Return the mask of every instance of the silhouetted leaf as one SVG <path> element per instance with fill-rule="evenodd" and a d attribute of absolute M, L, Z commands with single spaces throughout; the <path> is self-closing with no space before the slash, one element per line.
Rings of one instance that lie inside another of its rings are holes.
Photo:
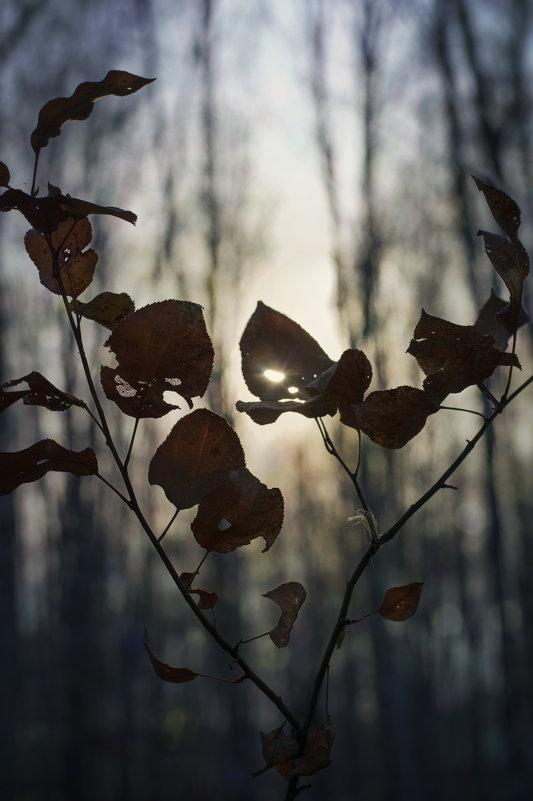
<path fill-rule="evenodd" d="M 199 674 L 187 668 L 181 668 L 173 667 L 158 659 L 150 646 L 147 629 L 145 627 L 144 634 L 144 646 L 147 652 L 155 672 L 162 680 L 172 683 L 182 683 L 189 682 L 195 679 Z"/>
<path fill-rule="evenodd" d="M 310 776 L 328 767 L 331 762 L 331 750 L 334 740 L 334 733 L 331 726 L 331 722 L 328 717 L 327 722 L 323 724 L 308 737 L 305 748 L 304 755 L 277 765 L 276 768 L 287 780 L 293 777 Z"/>
<path fill-rule="evenodd" d="M 461 326 L 428 314 L 423 310 L 414 332 L 415 338 L 411 342 L 407 352 L 414 356 L 428 377 L 423 382 L 424 389 L 435 404 L 439 405 L 448 394 L 461 392 L 467 387 L 483 381 L 492 375 L 497 366 L 520 366 L 515 354 L 503 353 L 493 346 L 493 336 L 482 334 L 476 326 Z"/>
<path fill-rule="evenodd" d="M 422 430 L 429 415 L 437 411 L 437 407 L 423 390 L 407 386 L 402 386 L 397 388 L 371 393 L 363 402 L 352 407 L 353 411 L 353 422 L 347 418 L 341 418 L 346 424 L 358 428 L 370 437 L 374 442 L 382 447 L 394 449 L 401 448 L 411 439 Z"/>
<path fill-rule="evenodd" d="M 308 401 L 267 401 L 249 402 L 237 401 L 236 409 L 249 415 L 252 420 L 260 425 L 274 423 L 283 412 L 294 412 L 309 418 L 314 418 L 334 415 L 337 411 L 337 405 L 333 398 L 319 396 Z"/>
<path fill-rule="evenodd" d="M 269 489 L 245 468 L 232 470 L 215 490 L 202 498 L 199 504 L 198 513 L 191 527 L 196 540 L 206 550 L 221 553 L 229 553 L 237 548 L 248 544 L 254 539 L 260 536 L 265 539 L 266 545 L 263 552 L 269 550 L 278 535 L 282 525 L 284 509 L 281 492 L 277 488 Z"/>
<path fill-rule="evenodd" d="M 214 490 L 224 481 L 231 470 L 236 470 L 245 466 L 245 457 L 238 436 L 225 419 L 206 409 L 198 409 L 180 419 L 174 426 L 167 438 L 157 450 L 151 461 L 148 475 L 150 484 L 156 484 L 162 487 L 167 497 L 179 510 L 193 507 L 201 501 L 203 497 Z"/>
<path fill-rule="evenodd" d="M 127 293 L 123 293 L 103 292 L 96 296 L 86 304 L 80 301 L 71 301 L 70 308 L 86 318 L 97 322 L 112 331 L 121 321 L 135 310 L 135 305 L 133 301 Z"/>
<path fill-rule="evenodd" d="M 283 725 L 268 733 L 260 732 L 263 756 L 266 764 L 262 769 L 254 772 L 253 776 L 259 775 L 270 768 L 288 761 L 293 759 L 298 753 L 299 747 L 293 731 L 289 734 L 283 733 Z"/>
<path fill-rule="evenodd" d="M 199 596 L 198 607 L 203 610 L 214 608 L 218 600 L 218 595 L 213 592 L 209 592 L 202 589 L 191 589 L 190 585 L 196 574 L 188 572 L 184 572 L 179 575 L 181 580 L 188 588 L 189 594 L 195 594 Z"/>
<path fill-rule="evenodd" d="M 356 404 L 361 402 L 372 380 L 372 367 L 366 355 L 358 349 L 349 349 L 344 351 L 339 360 L 306 386 L 309 390 L 332 398 L 341 403 Z"/>
<path fill-rule="evenodd" d="M 522 304 L 523 283 L 529 272 L 529 259 L 525 249 L 518 239 L 511 241 L 505 237 L 481 230 L 477 234 L 483 236 L 486 253 L 494 267 L 508 288 L 510 296 L 509 308 L 505 311 L 499 313 L 498 318 L 509 331 L 513 332 L 517 327 Z"/>
<path fill-rule="evenodd" d="M 137 215 L 130 211 L 115 207 L 102 206 L 89 201 L 73 198 L 69 195 L 62 195 L 58 188 L 49 185 L 49 191 L 57 200 L 61 208 L 73 219 L 81 219 L 93 214 L 112 216 L 122 219 L 129 222 L 135 226 L 137 219 Z"/>
<path fill-rule="evenodd" d="M 417 610 L 423 586 L 423 582 L 417 582 L 402 586 L 390 588 L 386 593 L 383 601 L 377 612 L 384 618 L 391 621 L 403 621 L 411 617 Z"/>
<path fill-rule="evenodd" d="M 34 197 L 18 189 L 7 189 L 0 197 L 0 211 L 8 211 L 14 209 L 18 209 L 33 227 L 37 231 L 45 234 L 49 234 L 55 231 L 60 223 L 68 219 L 68 214 L 61 207 L 56 199 L 52 197 Z"/>
<path fill-rule="evenodd" d="M 264 597 L 271 599 L 281 608 L 281 614 L 279 620 L 275 628 L 270 631 L 269 635 L 271 639 L 279 649 L 288 645 L 291 631 L 300 609 L 306 599 L 306 592 L 304 588 L 300 583 L 292 581 L 280 585 L 276 588 L 264 594 Z"/>
<path fill-rule="evenodd" d="M 258 301 L 256 309 L 247 324 L 240 342 L 243 377 L 250 391 L 262 400 L 278 400 L 282 398 L 309 398 L 304 388 L 334 363 L 307 332 L 291 319 Z M 284 377 L 276 383 L 264 375 L 267 370 L 276 371 Z"/>
<path fill-rule="evenodd" d="M 51 236 L 53 249 L 59 248 L 58 257 L 58 264 L 66 296 L 77 297 L 91 284 L 98 256 L 93 249 L 84 250 L 91 240 L 92 236 L 91 224 L 87 218 L 75 221 L 70 218 L 60 223 Z M 25 235 L 25 246 L 28 254 L 38 269 L 41 283 L 50 291 L 56 294 L 61 294 L 61 289 L 58 281 L 54 275 L 54 268 L 52 256 L 46 237 L 35 229 L 31 229 Z"/>
<path fill-rule="evenodd" d="M 10 173 L 8 168 L 5 163 L 0 161 L 0 186 L 8 186 L 10 181 Z"/>
<path fill-rule="evenodd" d="M 45 439 L 23 450 L 16 452 L 0 452 L 0 494 L 9 494 L 22 484 L 36 481 L 50 471 L 68 472 L 78 477 L 98 474 L 98 467 L 96 457 L 92 448 L 87 448 L 79 452 L 69 450 L 61 446 L 53 440 Z"/>
<path fill-rule="evenodd" d="M 513 199 L 508 196 L 505 192 L 487 184 L 477 177 L 472 176 L 479 191 L 483 192 L 492 215 L 497 224 L 501 227 L 510 240 L 516 239 L 519 226 L 521 222 L 521 212 L 519 207 Z"/>
<path fill-rule="evenodd" d="M 89 117 L 93 109 L 94 102 L 99 98 L 110 95 L 125 96 L 133 93 L 154 80 L 144 78 L 122 71 L 110 70 L 104 79 L 98 82 L 87 82 L 81 83 L 69 98 L 61 97 L 48 101 L 40 110 L 37 126 L 31 136 L 31 145 L 35 153 L 48 144 L 49 139 L 60 134 L 62 125 L 69 120 L 84 120 Z"/>
<path fill-rule="evenodd" d="M 503 352 L 507 347 L 510 334 L 500 321 L 498 320 L 498 316 L 503 310 L 507 309 L 509 304 L 495 294 L 492 288 L 490 297 L 482 307 L 474 324 L 475 329 L 484 335 L 490 335 L 494 341 L 494 347 Z M 527 317 L 523 311 L 520 325 L 527 321 Z"/>
<path fill-rule="evenodd" d="M 179 393 L 192 407 L 192 397 L 202 396 L 207 388 L 213 364 L 213 349 L 205 324 L 201 306 L 187 301 L 165 300 L 144 307 L 130 314 L 118 324 L 105 344 L 115 353 L 118 363 L 117 368 L 101 367 L 101 380 L 106 396 L 115 402 L 124 413 L 134 417 L 160 417 L 177 407 L 166 402 L 162 397 L 165 390 Z"/>
<path fill-rule="evenodd" d="M 83 402 L 74 396 L 61 391 L 38 372 L 34 371 L 27 375 L 4 384 L 0 386 L 0 412 L 4 411 L 10 405 L 18 400 L 23 399 L 24 404 L 42 406 L 53 411 L 64 411 L 73 405 L 84 406 Z M 25 381 L 30 388 L 12 391 L 4 391 L 8 388 L 16 386 Z"/>

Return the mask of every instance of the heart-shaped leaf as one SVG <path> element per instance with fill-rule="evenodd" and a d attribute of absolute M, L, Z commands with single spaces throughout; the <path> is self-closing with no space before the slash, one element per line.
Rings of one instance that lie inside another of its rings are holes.
<path fill-rule="evenodd" d="M 384 618 L 391 621 L 403 621 L 411 617 L 417 610 L 423 586 L 423 582 L 417 582 L 402 586 L 389 588 L 386 593 L 383 601 L 377 612 Z"/>
<path fill-rule="evenodd" d="M 425 424 L 428 416 L 436 412 L 438 408 L 424 391 L 410 386 L 403 386 L 392 389 L 373 392 L 361 403 L 351 407 L 353 414 L 353 419 L 344 416 L 340 419 L 347 424 L 359 429 L 369 436 L 374 442 L 382 447 L 397 449 L 402 447 L 421 431 Z"/>

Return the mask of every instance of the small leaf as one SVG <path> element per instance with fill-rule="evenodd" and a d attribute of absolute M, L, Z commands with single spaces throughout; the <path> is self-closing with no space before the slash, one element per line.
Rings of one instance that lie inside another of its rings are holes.
<path fill-rule="evenodd" d="M 15 379 L 0 386 L 0 413 L 19 399 L 23 399 L 24 404 L 42 406 L 53 411 L 63 411 L 74 405 L 83 407 L 85 403 L 72 395 L 62 392 L 38 372 L 34 371 L 28 375 Z M 16 386 L 25 381 L 30 388 L 26 390 L 4 391 L 8 388 Z"/>
<path fill-rule="evenodd" d="M 303 757 L 297 757 L 293 760 L 277 765 L 277 769 L 287 780 L 294 777 L 308 776 L 313 775 L 331 765 L 331 750 L 334 740 L 334 734 L 331 723 L 329 719 L 312 733 L 307 740 Z"/>
<path fill-rule="evenodd" d="M 522 305 L 523 283 L 529 272 L 529 257 L 524 247 L 518 239 L 511 241 L 505 237 L 481 230 L 477 233 L 483 237 L 486 253 L 494 267 L 508 288 L 510 296 L 509 307 L 506 311 L 499 313 L 498 318 L 511 333 L 517 328 Z"/>
<path fill-rule="evenodd" d="M 254 772 L 254 776 L 259 775 L 270 768 L 293 759 L 298 753 L 299 747 L 293 731 L 289 734 L 283 733 L 283 725 L 268 733 L 260 732 L 262 747 L 262 753 L 266 764 L 261 770 Z"/>
<path fill-rule="evenodd" d="M 332 398 L 325 396 L 319 396 L 308 401 L 267 401 L 249 402 L 237 401 L 236 406 L 237 411 L 244 412 L 255 422 L 260 425 L 274 423 L 284 412 L 294 412 L 309 418 L 313 418 L 336 415 L 337 409 L 337 404 Z"/>
<path fill-rule="evenodd" d="M 103 206 L 87 201 L 71 197 L 68 195 L 64 196 L 60 194 L 57 198 L 60 206 L 72 219 L 80 219 L 92 214 L 113 216 L 122 219 L 135 225 L 137 219 L 137 215 L 130 211 L 121 209 L 116 207 L 109 207 Z"/>
<path fill-rule="evenodd" d="M 188 572 L 183 572 L 180 576 L 181 581 L 188 587 L 188 592 L 191 594 L 195 594 L 199 596 L 198 607 L 203 610 L 214 608 L 218 600 L 218 595 L 213 592 L 209 592 L 202 589 L 191 589 L 190 585 L 196 574 Z"/>
<path fill-rule="evenodd" d="M 416 582 L 403 586 L 390 588 L 386 593 L 383 601 L 377 612 L 384 618 L 391 621 L 403 621 L 411 617 L 417 609 L 419 602 L 423 586 L 423 582 Z"/>
<path fill-rule="evenodd" d="M 117 368 L 101 367 L 101 380 L 106 396 L 115 402 L 124 413 L 134 417 L 160 417 L 177 407 L 166 402 L 162 394 L 167 391 L 179 393 L 191 407 L 193 397 L 202 396 L 207 388 L 213 364 L 214 352 L 205 324 L 202 307 L 194 303 L 176 300 L 166 300 L 150 304 L 128 315 L 116 326 L 105 344 L 116 356 L 118 363 Z"/>
<path fill-rule="evenodd" d="M 356 404 L 363 401 L 364 395 L 372 380 L 372 367 L 366 355 L 361 351 L 355 348 L 344 351 L 339 360 L 318 377 L 308 384 L 307 388 L 311 391 L 330 397 L 341 403 Z"/>
<path fill-rule="evenodd" d="M 244 453 L 238 436 L 225 419 L 205 409 L 198 409 L 180 419 L 174 426 L 167 438 L 157 450 L 151 461 L 148 475 L 150 484 L 156 484 L 162 487 L 168 499 L 179 510 L 193 507 L 226 480 L 229 471 L 244 467 L 245 463 Z"/>
<path fill-rule="evenodd" d="M 361 403 L 352 407 L 354 418 L 353 422 L 344 416 L 340 419 L 347 424 L 360 429 L 376 443 L 382 447 L 397 449 L 402 447 L 421 431 L 425 424 L 428 416 L 436 412 L 438 408 L 423 390 L 407 386 L 403 386 L 392 389 L 373 392 Z"/>
<path fill-rule="evenodd" d="M 288 645 L 291 631 L 300 609 L 306 599 L 306 592 L 304 588 L 300 583 L 292 581 L 280 585 L 276 588 L 264 594 L 264 597 L 271 599 L 281 608 L 281 615 L 275 628 L 270 631 L 269 635 L 271 639 L 279 649 Z"/>
<path fill-rule="evenodd" d="M 269 489 L 245 468 L 230 471 L 222 483 L 212 492 L 204 496 L 200 501 L 197 515 L 191 526 L 196 541 L 206 550 L 221 553 L 229 553 L 237 548 L 248 544 L 254 539 L 260 536 L 265 539 L 266 546 L 263 552 L 269 550 L 277 537 L 282 526 L 284 509 L 282 496 L 279 489 Z"/>
<path fill-rule="evenodd" d="M 133 301 L 127 293 L 102 292 L 87 303 L 79 301 L 71 301 L 70 306 L 71 310 L 78 312 L 81 316 L 99 323 L 112 331 L 121 321 L 135 310 L 135 305 Z"/>
<path fill-rule="evenodd" d="M 125 96 L 133 93 L 155 80 L 143 78 L 123 71 L 110 70 L 104 79 L 98 82 L 87 82 L 81 83 L 69 98 L 61 97 L 48 101 L 40 111 L 37 125 L 31 136 L 31 145 L 35 153 L 48 144 L 49 139 L 60 134 L 62 125 L 70 120 L 84 120 L 89 117 L 93 109 L 94 102 L 99 98 L 110 95 Z"/>
<path fill-rule="evenodd" d="M 8 186 L 10 181 L 10 173 L 8 168 L 5 163 L 0 161 L 0 186 Z"/>
<path fill-rule="evenodd" d="M 181 668 L 173 667 L 163 662 L 157 658 L 150 645 L 147 630 L 145 627 L 144 632 L 144 646 L 147 652 L 155 672 L 162 680 L 172 683 L 182 683 L 189 682 L 195 679 L 199 674 L 186 668 Z"/>
<path fill-rule="evenodd" d="M 511 197 L 501 190 L 487 184 L 480 179 L 472 176 L 479 191 L 483 192 L 491 213 L 496 222 L 509 238 L 511 240 L 515 240 L 521 221 L 521 212 L 519 207 Z"/>
<path fill-rule="evenodd" d="M 34 197 L 18 189 L 7 189 L 0 197 L 0 211 L 8 211 L 14 209 L 18 209 L 33 227 L 37 231 L 45 234 L 49 234 L 55 231 L 61 222 L 67 220 L 68 215 L 60 206 L 57 200 L 53 197 Z"/>
<path fill-rule="evenodd" d="M 482 334 L 492 336 L 494 343 L 494 347 L 503 352 L 507 347 L 510 336 L 510 332 L 508 331 L 500 320 L 501 313 L 509 309 L 509 304 L 495 294 L 494 290 L 491 290 L 491 295 L 481 309 L 473 326 Z M 518 326 L 524 325 L 529 319 L 522 306 L 518 321 Z"/>
<path fill-rule="evenodd" d="M 258 301 L 256 309 L 247 324 L 240 342 L 242 361 L 242 373 L 249 390 L 263 401 L 274 401 L 283 398 L 298 399 L 307 399 L 306 385 L 330 367 L 333 363 L 319 345 L 303 328 L 286 316 Z M 282 377 L 279 381 L 272 381 L 265 375 L 265 371 L 274 371 Z"/>
<path fill-rule="evenodd" d="M 70 218 L 60 223 L 51 236 L 53 249 L 59 248 L 58 257 L 58 265 L 66 295 L 70 297 L 77 297 L 89 286 L 92 281 L 98 256 L 93 249 L 84 250 L 92 239 L 92 228 L 87 217 L 76 222 Z M 51 252 L 45 236 L 34 228 L 25 233 L 25 246 L 28 254 L 38 269 L 41 282 L 48 290 L 56 294 L 61 295 L 61 287 L 54 273 L 54 266 Z"/>
<path fill-rule="evenodd" d="M 16 452 L 0 452 L 0 494 L 9 494 L 22 484 L 36 481 L 50 471 L 68 472 L 78 477 L 98 474 L 98 465 L 94 452 L 90 447 L 78 452 L 66 449 L 51 439 L 45 439 L 23 450 Z"/>

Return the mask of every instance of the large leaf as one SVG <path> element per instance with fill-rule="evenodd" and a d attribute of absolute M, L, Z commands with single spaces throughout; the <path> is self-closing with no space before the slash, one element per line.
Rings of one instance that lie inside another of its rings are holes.
<path fill-rule="evenodd" d="M 91 284 L 98 256 L 93 249 L 84 250 L 92 239 L 92 230 L 89 220 L 85 218 L 75 221 L 69 218 L 59 224 L 51 236 L 52 245 L 55 251 L 59 248 L 58 255 L 58 265 L 63 286 L 67 296 L 76 298 Z M 54 268 L 52 255 L 45 235 L 32 228 L 25 235 L 25 247 L 30 257 L 38 269 L 41 283 L 50 291 L 56 294 L 61 294 L 61 288 L 58 280 L 54 275 Z"/>
<path fill-rule="evenodd" d="M 307 595 L 305 589 L 299 582 L 292 581 L 280 585 L 274 589 L 264 594 L 264 597 L 268 598 L 275 602 L 281 610 L 281 614 L 277 624 L 269 633 L 270 638 L 279 649 L 288 645 L 291 631 L 300 609 L 306 599 Z"/>
<path fill-rule="evenodd" d="M 187 668 L 180 668 L 171 666 L 159 659 L 155 654 L 149 642 L 148 632 L 145 627 L 144 634 L 144 647 L 147 652 L 155 672 L 162 680 L 172 683 L 182 683 L 189 682 L 195 679 L 199 674 Z"/>
<path fill-rule="evenodd" d="M 45 439 L 19 452 L 0 452 L 0 494 L 9 494 L 22 484 L 36 481 L 50 471 L 68 472 L 78 477 L 98 474 L 98 465 L 94 452 L 90 447 L 78 452 L 66 449 L 51 439 Z"/>
<path fill-rule="evenodd" d="M 165 300 L 144 307 L 130 314 L 115 328 L 105 344 L 116 356 L 118 363 L 117 368 L 101 367 L 101 380 L 106 396 L 115 402 L 124 413 L 134 417 L 161 417 L 176 406 L 167 403 L 162 396 L 166 390 L 179 393 L 192 406 L 191 398 L 205 394 L 212 368 L 214 354 L 203 316 L 202 307 L 197 304 L 185 301 Z"/>
<path fill-rule="evenodd" d="M 237 548 L 248 544 L 257 537 L 263 537 L 266 543 L 265 552 L 272 546 L 282 526 L 284 509 L 283 499 L 279 488 L 269 489 L 244 467 L 230 471 L 224 480 L 214 491 L 203 497 L 200 501 L 197 515 L 191 527 L 196 540 L 206 550 L 221 553 L 229 553 Z"/>
<path fill-rule="evenodd" d="M 309 398 L 305 386 L 334 364 L 318 344 L 307 332 L 291 319 L 258 301 L 256 309 L 247 324 L 240 342 L 243 376 L 250 391 L 262 400 L 278 400 L 282 398 Z M 279 374 L 281 380 L 273 381 L 265 375 L 265 371 L 273 371 Z"/>
<path fill-rule="evenodd" d="M 198 409 L 180 419 L 173 428 L 167 438 L 157 450 L 149 465 L 149 483 L 161 486 L 167 497 L 179 510 L 193 507 L 201 501 L 203 497 L 214 490 L 225 481 L 229 472 L 245 467 L 245 456 L 238 436 L 225 419 L 206 409 Z"/>
<path fill-rule="evenodd" d="M 346 424 L 359 429 L 369 436 L 374 442 L 382 447 L 394 449 L 401 448 L 422 430 L 429 415 L 437 411 L 437 407 L 423 390 L 408 386 L 402 386 L 392 389 L 373 392 L 361 403 L 351 407 L 353 414 L 353 418 L 341 418 Z"/>
<path fill-rule="evenodd" d="M 407 352 L 414 356 L 427 376 L 422 385 L 429 396 L 438 406 L 449 393 L 459 393 L 469 386 L 480 383 L 492 375 L 497 366 L 520 366 L 516 354 L 504 353 L 493 346 L 494 340 L 492 336 L 483 334 L 477 326 L 461 326 L 428 314 L 422 309 L 421 317 L 414 331 L 414 335 Z"/>
<path fill-rule="evenodd" d="M 81 83 L 70 97 L 61 97 L 48 101 L 40 110 L 37 125 L 31 136 L 31 145 L 35 153 L 48 144 L 49 139 L 60 134 L 62 125 L 69 120 L 84 120 L 88 118 L 93 110 L 94 102 L 99 98 L 110 95 L 124 96 L 129 95 L 137 91 L 154 80 L 140 77 L 123 71 L 112 70 L 107 73 L 104 79 L 98 82 L 87 82 Z"/>
<path fill-rule="evenodd" d="M 42 406 L 53 411 L 64 411 L 73 405 L 84 406 L 84 402 L 73 396 L 58 389 L 38 372 L 34 371 L 23 377 L 15 379 L 0 386 L 0 413 L 19 399 L 23 400 L 24 404 Z M 17 386 L 23 382 L 28 385 L 28 389 L 24 389 L 5 391 L 9 388 Z"/>

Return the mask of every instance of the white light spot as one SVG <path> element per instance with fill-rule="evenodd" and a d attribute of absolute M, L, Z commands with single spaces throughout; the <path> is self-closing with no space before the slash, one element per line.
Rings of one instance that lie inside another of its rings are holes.
<path fill-rule="evenodd" d="M 278 383 L 284 380 L 285 376 L 283 373 L 272 369 L 268 369 L 263 372 L 264 377 L 275 383 Z"/>
<path fill-rule="evenodd" d="M 291 386 L 289 387 L 288 388 L 288 392 L 291 394 L 295 394 L 299 391 L 297 386 Z"/>

